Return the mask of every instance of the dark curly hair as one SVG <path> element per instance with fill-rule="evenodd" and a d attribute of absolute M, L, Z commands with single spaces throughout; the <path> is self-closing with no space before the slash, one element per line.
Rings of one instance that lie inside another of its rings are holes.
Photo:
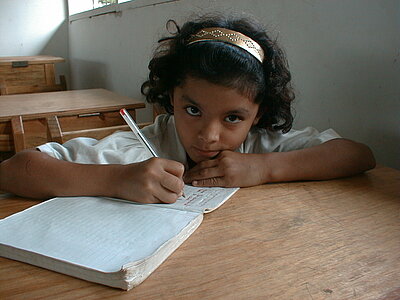
<path fill-rule="evenodd" d="M 291 104 L 294 99 L 294 94 L 290 83 L 291 77 L 284 52 L 277 44 L 276 40 L 271 39 L 261 25 L 244 18 L 231 18 L 218 15 L 207 15 L 185 23 L 181 28 L 172 20 L 168 21 L 167 26 L 174 25 L 176 29 L 172 36 L 161 39 L 153 57 L 149 64 L 149 78 L 141 87 L 142 94 L 146 96 L 147 102 L 160 104 L 170 115 L 174 112 L 170 100 L 170 95 L 173 88 L 182 84 L 187 76 L 204 79 L 211 83 L 233 88 L 243 95 L 248 96 L 260 105 L 260 120 L 256 126 L 270 130 L 287 132 L 292 128 L 293 118 L 291 110 Z M 262 48 L 264 52 L 264 59 L 262 64 L 248 52 L 236 46 L 219 41 L 205 42 L 199 42 L 188 45 L 188 39 L 200 30 L 208 27 L 220 27 L 240 32 L 257 42 Z"/>

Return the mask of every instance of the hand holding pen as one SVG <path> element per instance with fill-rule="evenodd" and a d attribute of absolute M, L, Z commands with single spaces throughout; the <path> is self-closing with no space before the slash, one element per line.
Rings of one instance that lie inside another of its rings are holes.
<path fill-rule="evenodd" d="M 143 165 L 144 168 L 141 172 L 140 176 L 143 176 L 140 180 L 144 182 L 148 179 L 152 179 L 151 182 L 146 182 L 141 188 L 146 190 L 152 194 L 159 202 L 170 203 L 175 202 L 178 197 L 183 196 L 183 190 L 184 184 L 182 178 L 184 171 L 184 166 L 178 162 L 166 159 L 160 158 L 150 143 L 142 133 L 133 119 L 125 109 L 121 109 L 120 114 L 141 143 L 146 148 L 147 148 L 154 158 L 137 164 Z"/>

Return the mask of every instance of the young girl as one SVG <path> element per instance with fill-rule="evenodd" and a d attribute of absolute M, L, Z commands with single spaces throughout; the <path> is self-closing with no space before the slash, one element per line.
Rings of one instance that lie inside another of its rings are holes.
<path fill-rule="evenodd" d="M 303 180 L 321 180 L 353 175 L 375 167 L 373 154 L 367 146 L 341 138 L 332 129 L 320 133 L 309 127 L 299 131 L 291 130 L 292 124 L 291 104 L 294 98 L 290 83 L 291 78 L 283 52 L 259 25 L 244 19 L 229 19 L 214 16 L 201 18 L 184 24 L 173 36 L 161 40 L 160 45 L 149 65 L 150 72 L 149 79 L 142 85 L 142 91 L 149 102 L 162 106 L 168 113 L 157 117 L 154 124 L 143 129 L 143 133 L 152 143 L 162 158 L 152 158 L 130 131 L 118 132 L 99 141 L 88 138 L 77 138 L 62 144 L 48 143 L 35 150 L 22 151 L 0 165 L 0 189 L 26 197 L 45 198 L 56 196 L 103 196 L 116 197 L 144 203 L 171 203 L 181 196 L 184 182 L 197 186 L 245 187 L 272 182 Z"/>

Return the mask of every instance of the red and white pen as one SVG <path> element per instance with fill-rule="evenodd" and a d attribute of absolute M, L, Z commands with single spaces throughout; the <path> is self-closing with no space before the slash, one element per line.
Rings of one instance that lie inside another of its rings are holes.
<path fill-rule="evenodd" d="M 154 157 L 159 157 L 151 145 L 146 138 L 141 132 L 139 128 L 133 119 L 125 108 L 124 108 L 120 110 L 121 117 L 122 116 L 123 117 L 125 121 L 139 140 L 150 152 Z"/>

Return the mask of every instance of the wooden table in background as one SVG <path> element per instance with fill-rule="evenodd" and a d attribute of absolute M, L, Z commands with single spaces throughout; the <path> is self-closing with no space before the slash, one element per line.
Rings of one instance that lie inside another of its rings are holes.
<path fill-rule="evenodd" d="M 135 119 L 135 109 L 144 108 L 145 104 L 132 98 L 120 95 L 104 89 L 89 89 L 87 90 L 77 90 L 54 92 L 0 96 L 0 151 L 20 151 L 24 149 L 34 147 L 49 141 L 62 143 L 74 137 L 83 136 L 101 138 L 117 130 L 129 128 L 118 113 L 121 108 L 126 108 Z"/>
<path fill-rule="evenodd" d="M 66 90 L 66 82 L 64 74 L 60 76 L 60 83 L 56 83 L 56 77 L 55 64 L 65 62 L 65 58 L 45 55 L 40 55 L 38 56 L 24 56 L 4 57 L 0 57 L 0 95 L 6 95 L 28 93 L 46 92 Z"/>
<path fill-rule="evenodd" d="M 128 292 L 92 283 L 8 259 L 0 258 L 0 299 L 104 299 L 108 298 L 133 299 L 363 299 L 400 299 L 400 171 L 384 167 L 379 167 L 362 175 L 349 178 L 328 181 L 270 184 L 239 190 L 230 200 L 217 210 L 206 215 L 202 224 L 186 242 L 179 248 L 148 278 L 139 286 Z M 0 219 L 31 206 L 39 202 L 5 194 L 0 197 Z"/>

